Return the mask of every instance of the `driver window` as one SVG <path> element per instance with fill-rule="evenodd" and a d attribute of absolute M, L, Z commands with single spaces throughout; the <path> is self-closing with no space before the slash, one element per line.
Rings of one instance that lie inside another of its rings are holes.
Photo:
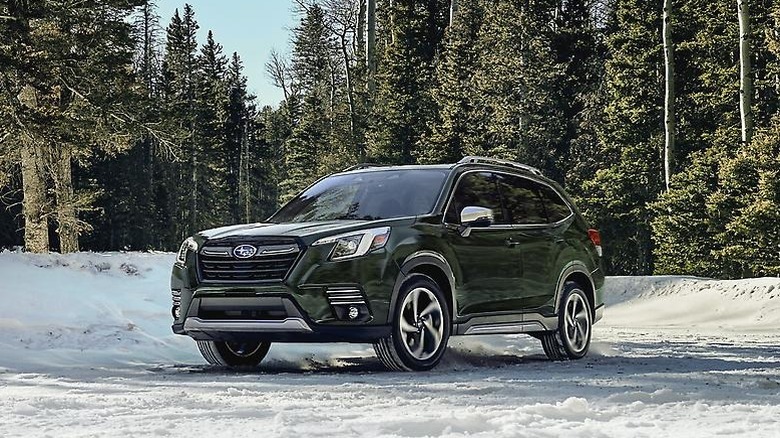
<path fill-rule="evenodd" d="M 494 224 L 506 224 L 506 216 L 503 211 L 497 184 L 497 179 L 495 175 L 489 172 L 471 172 L 465 174 L 459 179 L 458 184 L 453 194 L 447 211 L 445 214 L 445 222 L 452 224 L 460 224 L 460 212 L 467 206 L 475 206 L 493 209 L 494 219 Z"/>

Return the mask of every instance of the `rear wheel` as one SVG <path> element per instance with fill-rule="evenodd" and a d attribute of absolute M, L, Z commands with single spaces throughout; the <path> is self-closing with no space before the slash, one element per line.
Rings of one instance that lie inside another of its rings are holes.
<path fill-rule="evenodd" d="M 557 330 L 543 333 L 540 337 L 544 351 L 549 359 L 557 361 L 571 359 L 579 359 L 585 356 L 588 352 L 591 340 L 592 324 L 592 315 L 587 296 L 580 286 L 573 282 L 567 282 L 564 287 L 558 317 L 559 321 Z"/>
<path fill-rule="evenodd" d="M 391 335 L 374 343 L 375 352 L 384 365 L 391 370 L 402 371 L 422 371 L 431 369 L 437 365 L 444 353 L 451 330 L 451 319 L 445 298 L 439 286 L 429 277 L 419 274 L 415 274 L 405 282 L 398 296 Z"/>
<path fill-rule="evenodd" d="M 207 362 L 212 365 L 234 367 L 257 367 L 269 351 L 271 343 L 258 341 L 242 342 L 208 341 L 197 341 L 198 347 L 202 355 Z"/>

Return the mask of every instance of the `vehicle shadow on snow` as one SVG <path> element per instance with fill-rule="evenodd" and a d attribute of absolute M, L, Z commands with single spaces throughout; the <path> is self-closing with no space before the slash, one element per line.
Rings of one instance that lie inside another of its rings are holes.
<path fill-rule="evenodd" d="M 596 352 L 579 361 L 551 362 L 542 354 L 531 353 L 521 354 L 492 354 L 479 350 L 473 351 L 449 348 L 437 368 L 423 375 L 454 375 L 465 372 L 472 372 L 499 377 L 507 374 L 532 380 L 569 379 L 580 377 L 621 376 L 625 378 L 652 375 L 655 380 L 663 380 L 665 374 L 677 379 L 682 375 L 689 375 L 716 372 L 735 372 L 762 369 L 776 374 L 780 367 L 780 362 L 770 359 L 780 356 L 780 347 L 768 349 L 763 346 L 760 351 L 755 348 L 720 345 L 716 347 L 720 357 L 713 357 L 700 345 L 687 347 L 679 344 L 669 347 L 669 351 L 658 351 L 658 344 L 651 351 L 647 344 L 637 343 L 621 344 L 621 350 L 635 353 L 647 349 L 647 355 L 627 356 L 616 350 L 607 356 Z M 207 365 L 190 365 L 178 364 L 152 368 L 148 371 L 178 374 L 265 375 L 300 374 L 359 375 L 363 374 L 392 375 L 401 373 L 387 370 L 376 357 L 326 357 L 310 356 L 294 360 L 286 359 L 271 359 L 254 369 L 236 369 Z"/>

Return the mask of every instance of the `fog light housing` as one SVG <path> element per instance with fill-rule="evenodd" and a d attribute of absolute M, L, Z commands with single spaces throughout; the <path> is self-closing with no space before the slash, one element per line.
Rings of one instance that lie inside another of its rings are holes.
<path fill-rule="evenodd" d="M 345 321 L 352 323 L 365 323 L 371 321 L 372 315 L 368 302 L 362 290 L 357 286 L 345 286 L 332 286 L 325 289 L 325 294 L 331 307 L 336 320 Z"/>

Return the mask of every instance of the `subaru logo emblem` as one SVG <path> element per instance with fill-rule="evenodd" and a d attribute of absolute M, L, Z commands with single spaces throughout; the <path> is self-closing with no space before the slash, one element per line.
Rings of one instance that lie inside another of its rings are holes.
<path fill-rule="evenodd" d="M 237 258 L 241 259 L 245 259 L 250 258 L 256 254 L 257 248 L 251 245 L 245 244 L 237 246 L 233 250 L 233 255 Z"/>

